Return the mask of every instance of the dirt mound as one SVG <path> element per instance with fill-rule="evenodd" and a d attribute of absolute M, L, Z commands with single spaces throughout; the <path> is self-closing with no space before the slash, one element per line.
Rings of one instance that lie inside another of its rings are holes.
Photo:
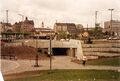
<path fill-rule="evenodd" d="M 32 59 L 30 60 L 35 59 L 36 54 L 40 55 L 39 56 L 39 59 L 43 59 L 47 58 L 47 56 L 42 54 L 38 53 L 36 48 L 25 46 L 10 46 L 6 47 L 1 47 L 1 55 L 9 55 L 7 56 L 11 55 L 15 56 L 19 59 Z"/>

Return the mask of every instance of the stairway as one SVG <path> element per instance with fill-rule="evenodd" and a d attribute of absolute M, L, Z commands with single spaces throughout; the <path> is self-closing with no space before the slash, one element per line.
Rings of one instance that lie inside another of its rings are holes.
<path fill-rule="evenodd" d="M 109 57 L 120 56 L 120 40 L 93 40 L 93 44 L 82 44 L 83 52 L 84 55 L 87 56 L 94 56 L 105 57 Z"/>

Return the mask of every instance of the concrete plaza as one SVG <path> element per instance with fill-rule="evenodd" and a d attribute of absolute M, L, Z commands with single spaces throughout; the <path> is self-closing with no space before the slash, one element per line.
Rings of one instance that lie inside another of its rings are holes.
<path fill-rule="evenodd" d="M 35 61 L 33 60 L 20 60 L 14 61 L 6 60 L 2 60 L 2 71 L 3 75 L 15 73 L 19 73 L 27 71 L 42 70 L 49 70 L 50 61 L 48 60 L 39 60 L 39 63 L 40 67 L 33 67 L 35 63 Z M 88 69 L 103 70 L 115 70 L 119 71 L 120 69 L 120 67 L 110 66 L 97 66 L 89 65 L 83 66 L 83 65 L 72 62 L 71 61 L 71 57 L 67 56 L 53 56 L 52 63 L 52 69 Z"/>

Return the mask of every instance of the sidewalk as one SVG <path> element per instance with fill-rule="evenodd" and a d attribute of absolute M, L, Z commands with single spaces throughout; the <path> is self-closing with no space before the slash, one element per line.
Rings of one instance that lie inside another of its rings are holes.
<path fill-rule="evenodd" d="M 26 71 L 41 70 L 49 70 L 49 65 L 50 61 L 48 60 L 43 60 L 39 61 L 39 63 L 40 67 L 33 67 L 35 63 L 35 61 L 33 60 L 23 60 L 11 61 L 7 60 L 6 62 L 6 60 L 2 60 L 2 71 L 3 75 L 15 73 L 18 73 Z M 86 65 L 84 66 L 80 64 L 74 63 L 70 61 L 70 57 L 66 56 L 57 56 L 59 57 L 54 57 L 54 59 L 52 61 L 52 69 L 87 69 L 102 70 L 113 70 L 120 71 L 120 67 L 110 66 L 100 66 Z"/>

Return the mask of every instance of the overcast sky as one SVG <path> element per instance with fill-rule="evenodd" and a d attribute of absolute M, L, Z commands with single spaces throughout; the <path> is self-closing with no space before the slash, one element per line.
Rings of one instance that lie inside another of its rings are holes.
<path fill-rule="evenodd" d="M 22 20 L 21 16 L 17 15 L 19 14 L 23 14 L 24 16 L 28 16 L 29 19 L 33 19 L 36 27 L 40 27 L 41 26 L 41 22 L 44 21 L 45 26 L 53 27 L 53 26 L 57 19 L 57 22 L 64 22 L 68 23 L 68 22 L 72 23 L 81 24 L 84 26 L 87 26 L 87 23 L 90 26 L 94 26 L 95 18 L 95 12 L 96 10 L 99 11 L 98 14 L 98 22 L 102 25 L 104 21 L 109 20 L 110 20 L 110 11 L 108 11 L 109 8 L 113 8 L 115 9 L 113 13 L 113 19 L 120 20 L 120 0 L 0 0 L 0 21 L 6 21 L 5 12 L 5 10 L 9 10 L 9 22 L 13 23 L 17 21 L 17 22 Z"/>

